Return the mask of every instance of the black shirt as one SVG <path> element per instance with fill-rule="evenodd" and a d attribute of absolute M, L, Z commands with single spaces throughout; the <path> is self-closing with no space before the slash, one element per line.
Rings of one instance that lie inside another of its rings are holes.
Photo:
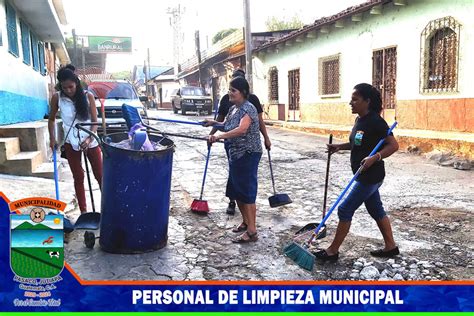
<path fill-rule="evenodd" d="M 221 99 L 219 105 L 218 114 L 223 116 L 226 117 L 228 113 L 231 106 L 233 106 L 229 99 L 229 95 L 225 94 Z M 251 104 L 255 106 L 256 109 L 258 114 L 262 113 L 263 111 L 261 104 L 257 96 L 253 94 L 249 94 L 249 96 L 248 100 Z"/>
<path fill-rule="evenodd" d="M 380 140 L 386 137 L 389 127 L 385 120 L 378 114 L 374 112 L 369 112 L 367 115 L 357 118 L 349 138 L 351 146 L 351 167 L 354 175 L 359 168 L 361 161 L 370 154 Z M 369 184 L 374 184 L 382 181 L 385 176 L 384 161 L 376 161 L 369 169 L 365 170 L 358 176 L 357 181 Z M 383 147 L 383 145 L 377 150 L 380 151 Z"/>

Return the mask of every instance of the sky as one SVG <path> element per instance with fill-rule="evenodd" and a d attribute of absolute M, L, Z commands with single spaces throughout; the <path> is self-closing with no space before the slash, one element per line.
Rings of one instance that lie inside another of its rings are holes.
<path fill-rule="evenodd" d="M 40 224 L 46 225 L 54 229 L 57 229 L 62 228 L 63 223 L 62 222 L 62 216 L 48 215 L 46 215 L 45 220 Z M 19 225 L 26 221 L 33 225 L 37 224 L 28 219 L 30 218 L 28 213 L 28 215 L 27 215 L 12 215 L 11 228 L 12 229 L 16 228 Z M 58 219 L 60 221 L 55 223 L 54 223 L 54 219 Z"/>
<path fill-rule="evenodd" d="M 242 28 L 244 24 L 243 13 L 243 1 L 212 0 L 73 0 L 63 0 L 66 17 L 68 24 L 65 28 L 66 36 L 71 36 L 71 29 L 75 29 L 77 35 L 130 36 L 132 40 L 133 54 L 108 54 L 106 71 L 113 72 L 133 69 L 133 65 L 142 65 L 147 56 L 147 48 L 150 52 L 150 64 L 158 66 L 173 65 L 173 30 L 170 24 L 170 14 L 167 14 L 168 8 L 181 8 L 181 30 L 183 34 L 182 42 L 184 59 L 192 57 L 194 49 L 194 32 L 199 29 L 202 50 L 208 48 L 215 33 L 226 28 Z M 251 32 L 265 32 L 265 21 L 270 17 L 274 16 L 282 19 L 289 20 L 296 15 L 304 24 L 310 24 L 322 17 L 334 14 L 354 5 L 365 2 L 365 0 L 250 0 Z"/>

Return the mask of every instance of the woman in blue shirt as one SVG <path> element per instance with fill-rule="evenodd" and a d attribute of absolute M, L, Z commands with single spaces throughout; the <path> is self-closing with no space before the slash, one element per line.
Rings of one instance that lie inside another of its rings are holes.
<path fill-rule="evenodd" d="M 229 152 L 229 177 L 226 190 L 226 194 L 231 199 L 235 199 L 242 215 L 243 220 L 241 224 L 232 230 L 238 233 L 242 232 L 244 233 L 232 242 L 241 243 L 254 242 L 258 240 L 256 225 L 256 208 L 257 180 L 258 166 L 262 153 L 262 149 L 260 137 L 260 128 L 258 114 L 256 108 L 248 101 L 249 91 L 249 85 L 246 79 L 242 77 L 236 77 L 230 82 L 229 93 L 230 102 L 234 104 L 230 109 L 226 117 L 224 124 L 224 133 L 216 135 L 209 135 L 208 140 L 211 144 L 222 138 L 228 144 Z M 217 123 L 216 121 L 209 121 L 206 125 L 211 126 Z"/>

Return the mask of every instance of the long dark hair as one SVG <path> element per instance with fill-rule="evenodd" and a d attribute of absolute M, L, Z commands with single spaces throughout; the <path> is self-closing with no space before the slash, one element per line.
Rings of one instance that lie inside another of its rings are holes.
<path fill-rule="evenodd" d="M 89 117 L 89 106 L 86 94 L 85 94 L 78 77 L 69 67 L 63 67 L 58 70 L 57 79 L 61 83 L 67 80 L 73 81 L 76 85 L 76 91 L 74 95 L 71 99 L 72 99 L 77 114 L 77 118 L 81 120 L 87 120 Z M 62 85 L 59 85 L 60 90 L 63 95 L 65 95 L 62 89 Z"/>
<path fill-rule="evenodd" d="M 369 111 L 372 111 L 378 114 L 380 114 L 382 110 L 382 101 L 380 92 L 374 87 L 372 85 L 365 83 L 361 83 L 354 86 L 354 90 L 356 90 L 359 95 L 365 100 L 369 100 Z"/>

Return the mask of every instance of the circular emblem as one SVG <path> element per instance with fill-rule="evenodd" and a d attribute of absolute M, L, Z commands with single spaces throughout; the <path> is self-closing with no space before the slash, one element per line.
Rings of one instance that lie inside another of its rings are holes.
<path fill-rule="evenodd" d="M 112 110 L 112 114 L 116 114 L 117 112 L 117 110 Z"/>
<path fill-rule="evenodd" d="M 45 218 L 46 214 L 44 210 L 41 208 L 36 207 L 32 209 L 30 213 L 30 217 L 33 222 L 38 223 L 42 222 Z"/>

